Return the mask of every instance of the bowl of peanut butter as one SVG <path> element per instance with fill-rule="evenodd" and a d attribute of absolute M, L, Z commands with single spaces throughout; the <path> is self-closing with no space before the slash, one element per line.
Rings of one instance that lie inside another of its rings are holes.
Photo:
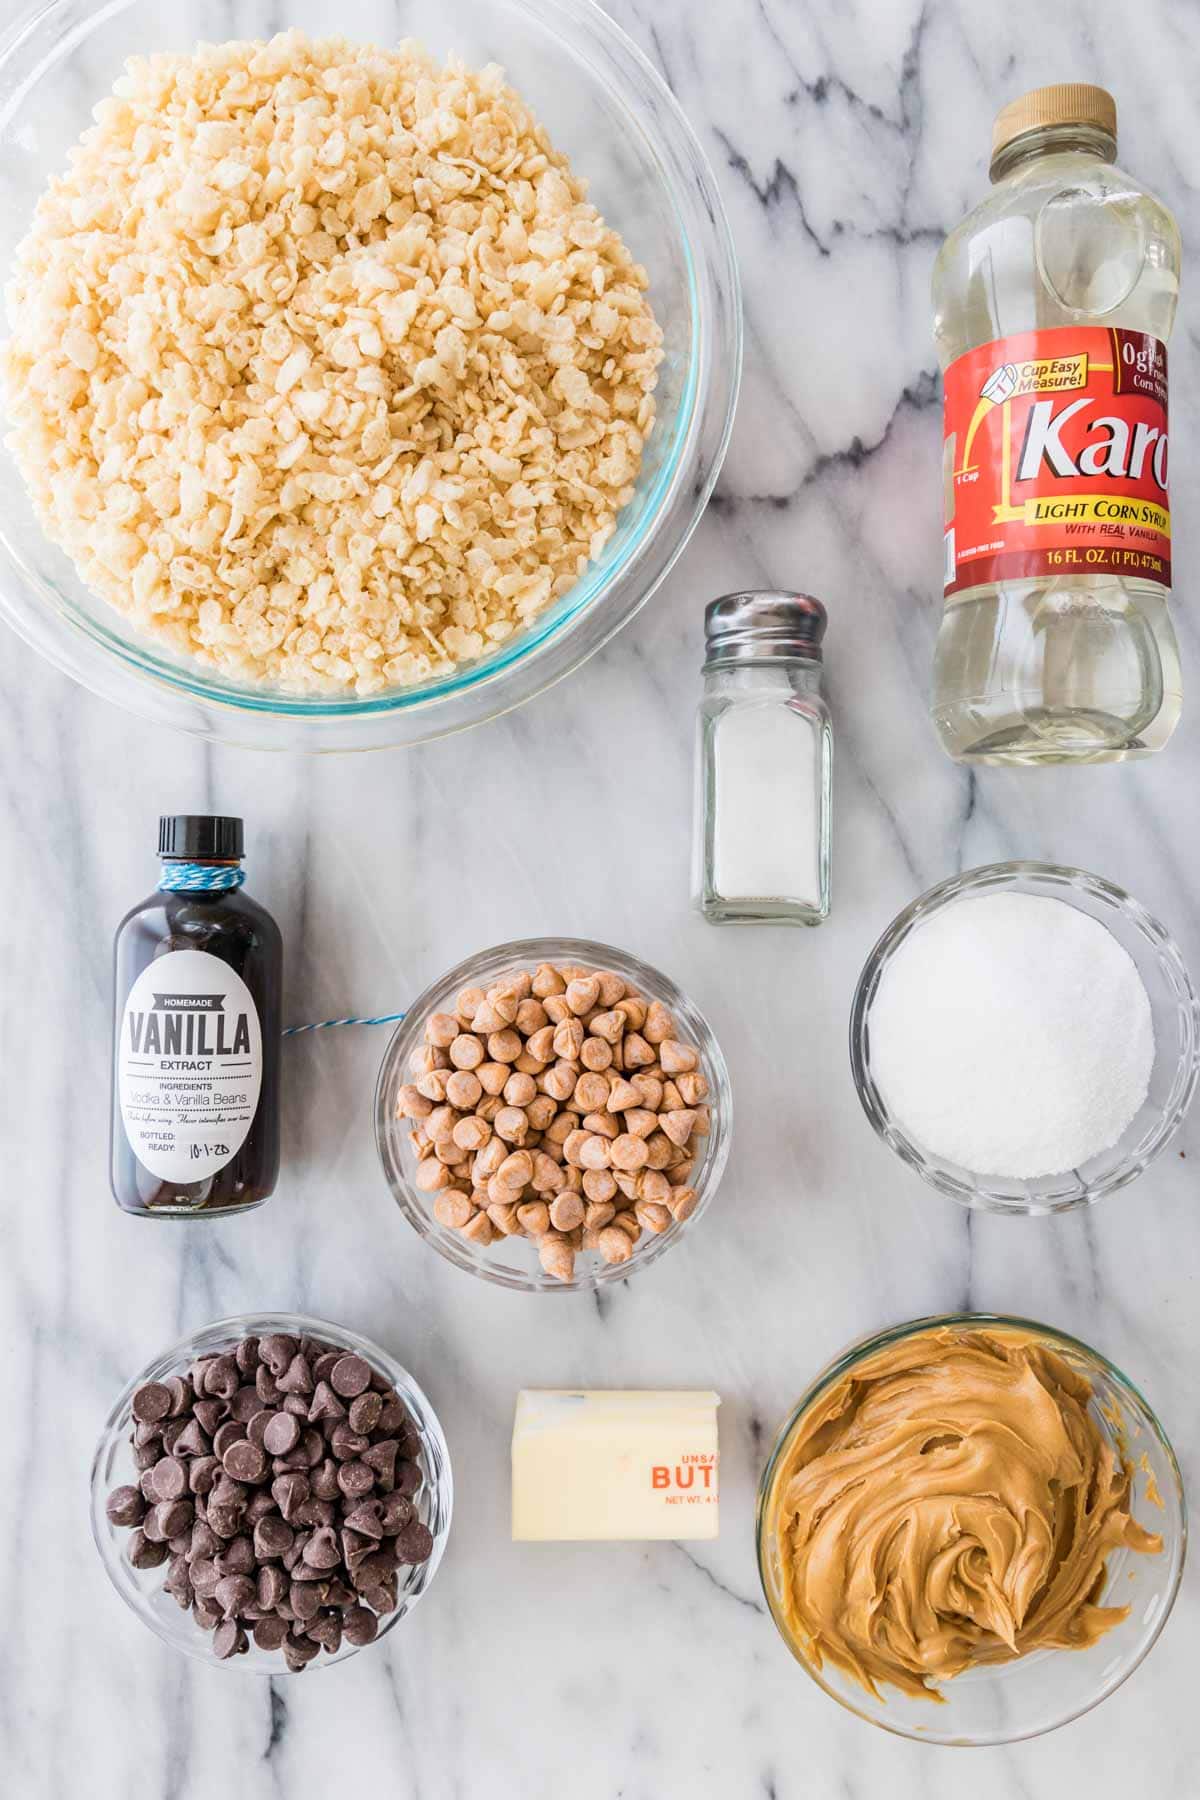
<path fill-rule="evenodd" d="M 757 1528 L 760 1577 L 773 1620 L 792 1654 L 825 1692 L 865 1720 L 920 1741 L 967 1746 L 1012 1742 L 1054 1729 L 1096 1705 L 1133 1673 L 1163 1629 L 1178 1590 L 1186 1547 L 1186 1507 L 1179 1467 L 1163 1428 L 1134 1384 L 1097 1351 L 1065 1333 L 1027 1320 L 987 1314 L 958 1314 L 912 1321 L 858 1343 L 831 1363 L 801 1398 L 780 1431 L 760 1483 Z"/>

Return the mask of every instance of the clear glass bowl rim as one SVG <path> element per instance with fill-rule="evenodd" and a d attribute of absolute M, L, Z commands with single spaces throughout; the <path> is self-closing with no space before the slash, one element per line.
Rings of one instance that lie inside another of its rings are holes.
<path fill-rule="evenodd" d="M 392 1034 L 381 1062 L 375 1091 L 375 1136 L 382 1170 L 395 1203 L 414 1230 L 447 1261 L 473 1275 L 515 1292 L 542 1294 L 590 1292 L 603 1285 L 629 1278 L 667 1253 L 705 1214 L 719 1187 L 728 1158 L 733 1126 L 732 1090 L 726 1062 L 718 1040 L 703 1013 L 669 976 L 631 952 L 587 938 L 547 937 L 513 940 L 473 953 L 437 978 L 407 1008 L 405 1017 Z M 516 966 L 541 962 L 579 963 L 613 971 L 634 981 L 648 980 L 660 991 L 665 1003 L 689 1029 L 710 1085 L 711 1129 L 705 1154 L 690 1183 L 697 1192 L 697 1207 L 687 1220 L 652 1238 L 644 1234 L 627 1263 L 614 1265 L 600 1263 L 567 1282 L 545 1283 L 486 1265 L 488 1254 L 437 1223 L 425 1198 L 413 1185 L 398 1147 L 392 1154 L 397 1122 L 390 1108 L 395 1090 L 407 1076 L 407 1055 L 420 1044 L 423 1021 L 443 998 L 474 982 L 481 969 L 496 962 Z"/>
<path fill-rule="evenodd" d="M 689 361 L 669 452 L 664 458 L 644 518 L 611 567 L 591 564 L 573 588 L 506 646 L 433 681 L 359 700 L 258 690 L 159 656 L 151 645 L 123 635 L 118 616 L 92 618 L 31 569 L 0 527 L 0 615 L 24 641 L 92 692 L 184 731 L 245 747 L 326 751 L 390 747 L 450 735 L 513 709 L 576 670 L 632 619 L 665 579 L 702 517 L 729 444 L 740 383 L 744 326 L 739 276 L 729 223 L 712 169 L 683 110 L 648 58 L 595 0 L 501 0 L 576 55 L 593 46 L 588 72 L 618 102 L 651 155 L 677 218 L 691 301 Z M 32 34 L 61 13 L 75 12 L 82 0 L 34 0 L 0 36 L 0 84 Z M 137 0 L 84 0 L 90 26 Z M 619 67 L 623 80 L 618 86 L 601 55 Z M 8 101 L 0 105 L 0 125 L 7 121 Z M 22 82 L 16 98 L 23 100 L 30 83 Z"/>
<path fill-rule="evenodd" d="M 229 1315 L 204 1325 L 154 1357 L 126 1385 L 109 1411 L 95 1447 L 90 1474 L 90 1514 L 93 1541 L 111 1585 L 136 1618 L 168 1647 L 205 1664 L 260 1678 L 275 1679 L 290 1674 L 281 1658 L 272 1667 L 249 1663 L 244 1657 L 218 1658 L 212 1653 L 210 1636 L 193 1623 L 194 1645 L 186 1634 L 181 1642 L 164 1629 L 145 1595 L 125 1578 L 128 1565 L 121 1549 L 131 1533 L 110 1525 L 103 1509 L 108 1490 L 101 1471 L 115 1440 L 127 1437 L 133 1393 L 146 1381 L 160 1378 L 193 1361 L 200 1345 L 218 1334 L 234 1337 L 282 1332 L 292 1335 L 323 1336 L 360 1354 L 395 1385 L 406 1404 L 411 1406 L 423 1436 L 432 1443 L 434 1455 L 426 1459 L 438 1472 L 430 1504 L 441 1517 L 421 1586 L 380 1622 L 376 1637 L 361 1647 L 344 1643 L 334 1657 L 324 1653 L 307 1666 L 306 1674 L 338 1665 L 377 1643 L 411 1614 L 431 1586 L 440 1566 L 452 1524 L 454 1488 L 450 1455 L 440 1420 L 425 1392 L 405 1366 L 373 1340 L 341 1324 L 312 1315 L 280 1312 Z"/>
<path fill-rule="evenodd" d="M 863 966 L 852 1001 L 849 1028 L 849 1049 L 852 1075 L 860 1103 L 875 1132 L 897 1156 L 933 1187 L 966 1207 L 1018 1217 L 1046 1215 L 1089 1205 L 1135 1180 L 1163 1152 L 1190 1109 L 1200 1075 L 1200 1002 L 1179 948 L 1163 923 L 1133 896 L 1113 882 L 1078 868 L 1033 860 L 1011 860 L 980 865 L 936 883 L 897 914 L 874 945 Z M 871 1003 L 886 964 L 910 930 L 965 894 L 1017 887 L 1026 882 L 1047 884 L 1057 890 L 1053 896 L 1071 905 L 1070 890 L 1083 890 L 1109 910 L 1129 913 L 1158 950 L 1160 962 L 1171 971 L 1187 1045 L 1172 1082 L 1170 1100 L 1146 1149 L 1136 1158 L 1128 1155 L 1102 1179 L 1083 1183 L 1066 1198 L 1040 1197 L 1034 1191 L 1062 1181 L 1061 1175 L 1024 1183 L 1028 1198 L 1022 1203 L 991 1186 L 975 1172 L 955 1167 L 946 1157 L 937 1160 L 946 1169 L 956 1169 L 953 1178 L 930 1162 L 886 1108 L 873 1077 L 865 1048 Z"/>
<path fill-rule="evenodd" d="M 1087 1714 L 1115 1692 L 1141 1665 L 1160 1636 L 1174 1608 L 1182 1580 L 1188 1545 L 1188 1508 L 1183 1477 L 1171 1440 L 1140 1388 L 1113 1362 L 1085 1341 L 1064 1330 L 1016 1314 L 958 1311 L 910 1320 L 858 1338 L 826 1364 L 788 1414 L 777 1433 L 758 1484 L 755 1519 L 756 1559 L 760 1582 L 770 1616 L 785 1647 L 814 1683 L 847 1711 L 892 1735 L 942 1748 L 982 1748 L 1040 1737 Z M 1134 1404 L 1152 1431 L 1173 1476 L 1180 1517 L 1178 1542 L 1164 1541 L 1164 1553 L 1177 1559 L 1166 1600 L 1153 1631 L 1135 1658 L 1086 1703 L 1061 1718 L 1031 1730 L 971 1739 L 941 1740 L 875 1716 L 830 1686 L 797 1650 L 777 1615 L 765 1565 L 765 1510 L 774 1475 L 799 1419 L 827 1389 L 878 1351 L 914 1335 L 942 1327 L 976 1329 L 1005 1328 L 1038 1334 L 1052 1344 L 1077 1353 L 1097 1365 Z"/>

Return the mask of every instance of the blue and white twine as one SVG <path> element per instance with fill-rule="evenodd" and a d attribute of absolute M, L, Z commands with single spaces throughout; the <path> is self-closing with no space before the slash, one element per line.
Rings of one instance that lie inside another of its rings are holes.
<path fill-rule="evenodd" d="M 236 866 L 184 861 L 169 861 L 164 863 L 157 885 L 161 891 L 181 892 L 229 890 L 242 887 L 246 877 L 243 869 Z"/>
<path fill-rule="evenodd" d="M 361 1017 L 353 1016 L 293 1026 L 285 1029 L 282 1035 L 286 1037 L 343 1026 L 371 1026 L 401 1022 L 407 1016 L 403 1011 L 391 1014 L 369 1017 Z"/>

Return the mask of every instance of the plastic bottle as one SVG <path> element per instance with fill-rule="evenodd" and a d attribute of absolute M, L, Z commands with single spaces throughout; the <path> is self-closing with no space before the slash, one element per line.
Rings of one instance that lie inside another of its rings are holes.
<path fill-rule="evenodd" d="M 1181 249 L 1177 223 L 1165 207 L 1116 167 L 1116 104 L 1103 89 L 1076 84 L 1038 89 L 1004 108 L 994 124 L 990 195 L 946 239 L 933 275 L 934 332 L 945 375 L 945 612 L 936 649 L 931 712 L 945 750 L 959 761 L 1026 764 L 1119 760 L 1163 747 L 1179 718 L 1182 690 L 1177 645 L 1168 609 L 1170 542 L 1167 478 L 1166 349 L 1178 298 Z"/>

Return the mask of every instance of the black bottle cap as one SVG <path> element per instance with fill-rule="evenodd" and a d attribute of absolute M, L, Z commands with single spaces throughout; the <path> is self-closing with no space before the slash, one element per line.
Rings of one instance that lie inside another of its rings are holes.
<path fill-rule="evenodd" d="M 164 858 L 227 861 L 241 860 L 244 854 L 243 820 L 237 817 L 202 815 L 169 815 L 160 817 L 158 855 Z"/>

